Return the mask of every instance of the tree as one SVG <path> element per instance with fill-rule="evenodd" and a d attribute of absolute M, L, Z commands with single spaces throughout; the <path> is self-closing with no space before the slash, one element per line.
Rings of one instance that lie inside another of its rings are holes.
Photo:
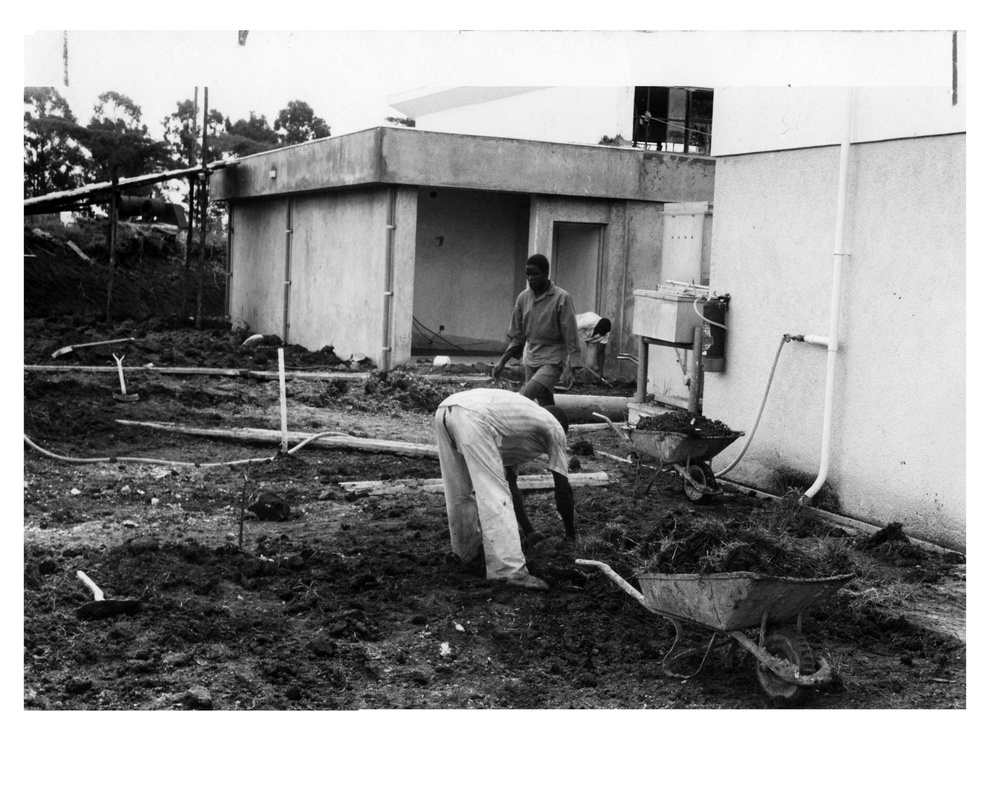
<path fill-rule="evenodd" d="M 330 136 L 330 128 L 324 120 L 315 116 L 313 109 L 305 102 L 300 100 L 290 101 L 287 107 L 279 112 L 273 126 L 279 137 L 279 145 L 284 146 L 305 142 L 318 138 Z"/>
<path fill-rule="evenodd" d="M 394 125 L 415 128 L 415 120 L 408 117 L 387 116 L 384 120 Z"/>
<path fill-rule="evenodd" d="M 141 121 L 141 109 L 129 98 L 116 92 L 103 92 L 98 98 L 90 123 L 82 132 L 84 146 L 90 151 L 93 162 L 86 171 L 90 181 L 107 180 L 150 173 L 169 166 L 170 162 L 169 153 L 165 142 L 154 142 L 149 136 L 147 128 Z"/>
<path fill-rule="evenodd" d="M 31 197 L 75 188 L 81 184 L 84 154 L 80 147 L 80 129 L 65 99 L 52 87 L 26 87 L 24 93 L 24 197 Z"/>
<path fill-rule="evenodd" d="M 264 115 L 258 116 L 252 111 L 248 119 L 240 119 L 233 123 L 226 120 L 225 131 L 220 137 L 219 147 L 227 155 L 241 157 L 268 150 L 273 149 L 279 146 L 279 135 L 271 127 Z"/>
<path fill-rule="evenodd" d="M 193 154 L 195 162 L 200 162 L 202 149 L 201 128 L 205 121 L 203 111 L 197 110 L 194 100 L 177 101 L 177 111 L 163 119 L 164 139 L 172 160 L 178 166 L 188 166 Z M 207 132 L 208 158 L 210 162 L 225 156 L 217 141 L 226 134 L 226 122 L 218 109 L 210 109 L 207 116 Z"/>

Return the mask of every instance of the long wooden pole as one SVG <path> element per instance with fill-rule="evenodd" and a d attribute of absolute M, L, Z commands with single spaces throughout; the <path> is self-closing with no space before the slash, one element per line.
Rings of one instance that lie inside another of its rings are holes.
<path fill-rule="evenodd" d="M 201 249 L 199 265 L 197 297 L 196 327 L 199 331 L 202 327 L 204 280 L 206 253 L 206 233 L 208 198 L 207 175 L 207 136 L 208 114 L 208 88 L 204 87 L 204 99 L 202 137 L 202 170 L 199 174 L 199 182 L 201 189 L 200 197 L 201 201 L 200 238 L 200 245 Z"/>
<path fill-rule="evenodd" d="M 112 188 L 109 215 L 109 272 L 107 292 L 106 315 L 106 322 L 110 324 L 112 317 L 112 306 L 114 279 L 116 264 L 116 256 L 118 213 L 117 165 L 113 164 L 111 168 L 112 172 L 111 179 Z"/>
<path fill-rule="evenodd" d="M 309 439 L 314 439 L 309 446 L 324 448 L 347 449 L 437 458 L 439 449 L 434 445 L 361 438 L 329 432 L 323 438 L 314 433 L 288 431 L 287 435 L 289 443 L 299 444 Z M 200 429 L 169 423 L 118 419 L 116 422 L 123 425 L 225 440 L 269 444 L 281 444 L 283 432 L 266 429 Z"/>
<path fill-rule="evenodd" d="M 193 240 L 195 212 L 196 184 L 195 176 L 191 175 L 188 180 L 189 185 L 187 233 L 183 279 L 182 284 L 181 315 L 184 319 L 187 315 L 189 280 Z M 195 165 L 195 150 L 198 127 L 198 87 L 194 88 L 194 105 L 192 121 L 192 133 L 189 145 L 188 159 L 190 167 Z"/>

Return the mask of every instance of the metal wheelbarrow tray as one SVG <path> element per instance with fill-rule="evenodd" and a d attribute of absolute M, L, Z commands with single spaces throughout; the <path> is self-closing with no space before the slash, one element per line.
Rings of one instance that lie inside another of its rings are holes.
<path fill-rule="evenodd" d="M 854 576 L 848 574 L 823 578 L 776 578 L 749 572 L 736 572 L 699 575 L 689 574 L 640 573 L 636 577 L 642 589 L 641 593 L 604 562 L 577 559 L 577 565 L 597 567 L 622 589 L 651 612 L 671 620 L 675 630 L 674 643 L 662 662 L 669 676 L 687 679 L 700 672 L 719 635 L 724 634 L 753 655 L 758 662 L 757 675 L 763 689 L 771 697 L 793 697 L 803 686 L 818 686 L 831 682 L 835 673 L 826 661 L 812 652 L 801 631 L 803 614 L 834 594 Z M 682 633 L 682 624 L 693 624 L 712 629 L 713 635 L 698 669 L 689 675 L 680 675 L 669 669 L 673 662 L 693 651 L 677 652 Z M 756 643 L 743 631 L 758 628 Z"/>
<path fill-rule="evenodd" d="M 624 433 L 608 417 L 595 413 L 595 417 L 603 419 L 624 442 L 638 451 L 658 460 L 661 470 L 668 465 L 681 475 L 684 481 L 684 494 L 695 503 L 722 492 L 708 462 L 743 434 L 734 430 L 730 434 L 698 437 L 670 431 L 646 430 L 626 426 Z"/>

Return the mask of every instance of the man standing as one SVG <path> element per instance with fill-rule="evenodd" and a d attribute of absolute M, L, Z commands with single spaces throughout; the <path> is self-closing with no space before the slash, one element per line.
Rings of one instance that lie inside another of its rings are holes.
<path fill-rule="evenodd" d="M 508 332 L 510 343 L 492 372 L 493 378 L 498 379 L 504 366 L 512 358 L 520 358 L 524 366 L 525 383 L 520 393 L 544 406 L 554 405 L 553 389 L 558 382 L 571 383 L 574 370 L 581 369 L 581 357 L 573 303 L 569 294 L 549 281 L 549 263 L 544 255 L 536 254 L 528 257 L 525 270 L 528 286 L 516 299 Z"/>
<path fill-rule="evenodd" d="M 434 426 L 444 487 L 452 550 L 465 563 L 474 562 L 481 546 L 485 557 L 486 577 L 526 589 L 545 590 L 549 588 L 544 581 L 528 573 L 518 533 L 519 524 L 527 536 L 532 533 L 516 483 L 517 467 L 544 455 L 554 479 L 556 505 L 568 537 L 575 538 L 573 495 L 568 476 L 566 431 L 568 427 L 565 412 L 555 407 L 543 408 L 523 395 L 500 389 L 473 389 L 452 394 L 440 404 L 436 413 Z"/>

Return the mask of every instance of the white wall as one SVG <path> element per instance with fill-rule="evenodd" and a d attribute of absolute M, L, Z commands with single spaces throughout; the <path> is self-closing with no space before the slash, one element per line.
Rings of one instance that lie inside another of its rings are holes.
<path fill-rule="evenodd" d="M 848 89 L 844 87 L 745 87 L 716 89 L 714 94 L 712 155 L 718 157 L 746 153 L 782 150 L 836 144 L 842 140 L 848 104 Z M 965 104 L 966 86 L 962 84 L 955 104 L 950 86 L 926 87 L 857 87 L 854 92 L 854 119 L 852 141 L 861 142 L 966 132 Z"/>
<path fill-rule="evenodd" d="M 253 332 L 284 337 L 283 323 L 285 262 L 285 236 L 286 202 L 284 198 L 276 198 L 254 203 L 243 203 L 232 206 L 232 224 L 234 229 L 232 261 L 233 271 L 230 298 L 230 315 L 234 322 L 246 322 Z"/>
<path fill-rule="evenodd" d="M 418 198 L 413 315 L 421 324 L 435 333 L 444 325 L 443 338 L 466 346 L 470 340 L 494 343 L 495 348 L 505 343 L 513 299 L 524 285 L 523 263 L 525 259 L 528 197 L 511 194 L 435 188 L 420 188 Z M 518 207 L 523 208 L 523 220 L 518 224 Z M 414 341 L 421 341 L 419 329 Z"/>
<path fill-rule="evenodd" d="M 419 115 L 416 119 L 418 129 L 442 132 L 584 144 L 598 144 L 604 135 L 610 138 L 620 135 L 631 142 L 632 131 L 633 87 L 563 87 L 546 88 L 502 98 Z"/>
<path fill-rule="evenodd" d="M 391 251 L 392 260 L 388 363 L 403 363 L 409 359 L 411 327 L 414 236 L 417 198 L 413 189 L 383 187 L 299 196 L 292 199 L 289 263 L 288 336 L 283 328 L 286 251 L 286 198 L 234 205 L 234 272 L 231 303 L 233 320 L 245 320 L 255 332 L 281 335 L 286 342 L 315 350 L 332 345 L 342 359 L 361 352 L 382 366 L 384 358 L 387 259 Z M 395 227 L 390 240 L 388 225 L 390 203 L 395 203 Z"/>
<path fill-rule="evenodd" d="M 945 135 L 851 146 L 839 354 L 834 399 L 833 439 L 829 479 L 816 504 L 825 497 L 842 513 L 878 524 L 900 521 L 908 534 L 943 545 L 965 548 L 965 135 Z M 743 431 L 752 426 L 782 334 L 828 333 L 839 154 L 837 146 L 724 157 L 717 161 L 712 268 L 712 290 L 733 295 L 728 320 L 727 370 L 706 375 L 704 413 Z M 727 476 L 773 492 L 794 485 L 804 490 L 818 474 L 827 350 L 795 342 L 784 346 L 761 423 L 743 461 Z M 729 464 L 737 449 L 718 456 L 716 469 Z"/>

